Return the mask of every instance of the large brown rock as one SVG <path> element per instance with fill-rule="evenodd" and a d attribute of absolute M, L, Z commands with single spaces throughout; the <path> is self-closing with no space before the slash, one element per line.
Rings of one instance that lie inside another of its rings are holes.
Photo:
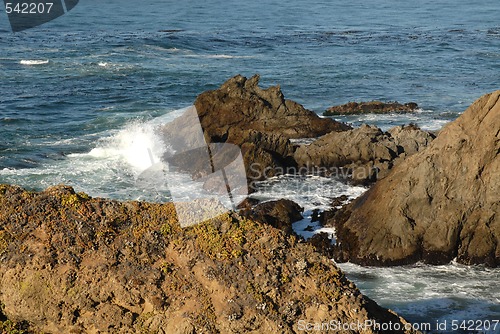
<path fill-rule="evenodd" d="M 19 187 L 0 185 L 0 327 L 5 316 L 15 322 L 27 321 L 34 332 L 57 333 L 297 333 L 301 324 L 339 322 L 343 324 L 364 324 L 371 319 L 383 324 L 397 324 L 403 329 L 405 321 L 362 295 L 331 260 L 316 253 L 312 247 L 271 226 L 243 218 L 231 212 L 201 224 L 181 229 L 176 218 L 174 204 L 153 204 L 141 202 L 121 202 L 91 198 L 68 187 L 57 186 L 38 193 L 25 191 Z M 367 327 L 360 333 L 374 333 L 373 328 Z"/>
<path fill-rule="evenodd" d="M 355 181 L 373 180 L 385 177 L 390 169 L 398 162 L 426 147 L 434 139 L 433 135 L 414 126 L 399 126 L 384 132 L 375 126 L 363 125 L 361 127 L 347 131 L 339 132 L 332 132 L 323 136 L 311 143 L 299 146 L 295 152 L 294 157 L 299 167 L 307 167 L 312 170 L 318 170 L 325 169 L 331 173 L 343 177 L 349 175 Z"/>
<path fill-rule="evenodd" d="M 203 129 L 213 141 L 226 141 L 230 130 L 234 128 L 245 130 L 249 129 L 283 135 L 287 138 L 308 138 L 320 136 L 332 131 L 340 131 L 349 129 L 348 125 L 326 118 L 321 118 L 315 113 L 306 109 L 302 105 L 290 100 L 286 100 L 279 86 L 263 89 L 258 86 L 260 76 L 256 75 L 249 79 L 239 75 L 225 82 L 219 89 L 202 93 L 197 97 L 195 104 Z"/>
<path fill-rule="evenodd" d="M 455 121 L 446 126 L 428 148 L 412 156 L 394 168 L 387 177 L 377 182 L 371 189 L 345 209 L 352 212 L 335 222 L 340 243 L 338 254 L 339 258 L 359 263 L 378 265 L 391 265 L 423 261 L 431 263 L 445 263 L 455 258 L 461 263 L 470 264 L 483 263 L 492 266 L 498 266 L 500 262 L 500 90 L 479 99 Z"/>
<path fill-rule="evenodd" d="M 249 79 L 239 75 L 230 79 L 217 89 L 200 94 L 195 101 L 195 108 L 187 109 L 186 113 L 170 123 L 161 127 L 162 139 L 175 150 L 179 147 L 197 148 L 205 146 L 204 141 L 211 143 L 228 143 L 238 145 L 242 151 L 250 191 L 254 190 L 252 182 L 281 174 L 288 169 L 293 169 L 296 165 L 293 155 L 295 147 L 289 140 L 293 138 L 311 138 L 320 136 L 333 131 L 343 131 L 351 127 L 328 118 L 322 118 L 295 102 L 285 99 L 279 86 L 263 89 L 258 86 L 260 76 L 256 75 Z M 207 175 L 206 157 L 195 150 L 190 150 L 172 157 L 163 158 L 171 164 L 194 175 Z M 198 133 L 200 124 L 203 130 L 202 134 Z M 196 119 L 193 119 L 193 110 L 195 110 Z"/>
<path fill-rule="evenodd" d="M 229 142 L 240 146 L 244 162 L 250 190 L 254 190 L 253 181 L 257 181 L 285 173 L 287 169 L 293 172 L 296 165 L 293 155 L 294 155 L 295 147 L 288 138 L 278 133 L 266 133 L 253 130 L 241 130 L 236 128 L 230 130 L 228 140 Z"/>

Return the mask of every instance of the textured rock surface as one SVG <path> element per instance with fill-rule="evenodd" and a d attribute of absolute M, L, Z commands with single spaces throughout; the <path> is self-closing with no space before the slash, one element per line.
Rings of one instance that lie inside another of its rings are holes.
<path fill-rule="evenodd" d="M 284 199 L 274 201 L 264 202 L 240 211 L 240 214 L 250 219 L 269 224 L 274 227 L 282 230 L 289 234 L 293 232 L 292 225 L 293 223 L 303 219 L 302 213 L 303 209 L 296 203 L 290 200 Z"/>
<path fill-rule="evenodd" d="M 258 86 L 260 76 L 256 75 L 249 79 L 239 75 L 232 78 L 222 85 L 219 89 L 205 92 L 199 95 L 195 102 L 202 126 L 209 138 L 216 142 L 221 140 L 225 141 L 229 134 L 229 130 L 235 128 L 242 130 L 252 129 L 261 132 L 269 132 L 282 135 L 288 138 L 304 138 L 317 137 L 332 131 L 339 131 L 349 129 L 347 125 L 329 119 L 321 118 L 313 112 L 305 109 L 302 105 L 290 100 L 286 100 L 279 86 L 262 89 Z"/>
<path fill-rule="evenodd" d="M 336 115 L 347 115 L 356 114 L 375 113 L 408 112 L 413 112 L 418 109 L 418 105 L 416 103 L 412 102 L 404 104 L 401 104 L 397 102 L 391 102 L 371 101 L 369 102 L 350 102 L 342 105 L 334 106 L 326 110 L 324 113 L 325 116 Z"/>
<path fill-rule="evenodd" d="M 13 321 L 28 321 L 33 333 L 298 333 L 298 320 L 315 323 L 337 320 L 344 324 L 364 323 L 369 319 L 375 319 L 382 323 L 399 323 L 404 321 L 360 294 L 331 260 L 316 253 L 312 246 L 302 243 L 296 238 L 268 225 L 245 219 L 235 214 L 226 214 L 205 223 L 182 229 L 176 220 L 173 205 L 136 202 L 119 202 L 89 197 L 63 185 L 38 193 L 28 192 L 18 187 L 2 185 L 0 190 L 0 291 L 1 313 Z M 363 333 L 373 333 L 368 327 Z"/>
<path fill-rule="evenodd" d="M 339 258 L 356 262 L 379 265 L 408 263 L 420 260 L 431 263 L 445 263 L 456 257 L 460 263 L 471 264 L 484 263 L 491 266 L 498 266 L 500 261 L 500 91 L 481 97 L 455 121 L 446 126 L 428 148 L 401 163 L 385 178 L 379 181 L 368 192 L 345 208 L 344 219 L 334 220 L 340 242 Z"/>
<path fill-rule="evenodd" d="M 299 166 L 306 166 L 311 169 L 318 168 L 326 168 L 335 173 L 339 173 L 341 177 L 350 174 L 354 180 L 362 181 L 385 177 L 394 164 L 426 147 L 435 138 L 429 133 L 413 126 L 395 127 L 385 133 L 375 126 L 363 125 L 359 128 L 342 132 L 332 132 L 307 145 L 302 145 L 295 151 L 294 158 Z M 345 168 L 345 173 L 337 170 L 338 166 Z"/>
<path fill-rule="evenodd" d="M 291 144 L 290 139 L 295 138 L 314 138 L 333 131 L 343 131 L 351 128 L 346 125 L 330 119 L 322 118 L 295 102 L 285 99 L 279 86 L 263 89 L 258 86 L 260 76 L 256 75 L 249 79 L 242 76 L 236 76 L 228 80 L 218 89 L 200 94 L 195 101 L 196 111 L 203 130 L 206 141 L 210 143 L 228 143 L 237 145 L 241 148 L 246 169 L 249 186 L 255 180 L 260 180 L 277 175 L 282 174 L 284 169 L 297 166 L 292 156 L 296 146 Z M 195 123 L 190 116 L 181 117 L 162 127 L 162 131 L 165 142 L 175 147 L 177 143 L 180 147 L 199 147 L 201 143 L 194 143 L 178 138 L 191 138 L 196 131 L 195 126 L 199 127 L 198 118 Z M 170 163 L 174 162 L 177 167 L 196 175 L 204 175 L 203 167 L 207 165 L 205 159 L 196 162 L 196 158 L 205 156 L 190 150 L 183 156 L 166 159 Z"/>
<path fill-rule="evenodd" d="M 296 163 L 293 157 L 295 148 L 286 136 L 276 133 L 266 133 L 253 130 L 242 130 L 235 128 L 230 130 L 230 134 L 227 141 L 240 146 L 246 169 L 247 178 L 250 180 L 261 180 L 281 174 L 283 174 L 282 171 L 295 167 Z"/>

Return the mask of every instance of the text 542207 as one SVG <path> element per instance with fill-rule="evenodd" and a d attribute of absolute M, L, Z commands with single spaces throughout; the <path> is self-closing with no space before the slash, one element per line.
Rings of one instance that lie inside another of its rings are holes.
<path fill-rule="evenodd" d="M 41 2 L 37 3 L 33 2 L 31 3 L 27 2 L 23 3 L 17 3 L 5 2 L 5 9 L 7 14 L 49 14 L 54 4 L 53 2 Z"/>

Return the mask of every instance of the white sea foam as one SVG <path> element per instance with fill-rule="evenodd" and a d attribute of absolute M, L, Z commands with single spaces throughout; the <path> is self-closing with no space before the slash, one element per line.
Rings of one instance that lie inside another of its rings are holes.
<path fill-rule="evenodd" d="M 333 177 L 326 177 L 314 175 L 281 175 L 283 176 L 272 177 L 256 183 L 258 191 L 252 194 L 252 197 L 264 200 L 283 198 L 289 199 L 304 207 L 305 211 L 316 209 L 324 210 L 329 209 L 331 203 L 334 198 L 344 195 L 351 199 L 358 197 L 367 190 L 367 188 L 358 186 L 352 186 Z"/>
<path fill-rule="evenodd" d="M 157 132 L 158 126 L 169 122 L 183 113 L 185 109 L 168 112 L 164 115 L 148 121 L 135 121 L 130 123 L 122 129 L 103 133 L 101 139 L 96 142 L 96 146 L 87 153 L 75 153 L 67 155 L 65 159 L 58 160 L 35 168 L 25 169 L 14 169 L 8 168 L 0 169 L 0 173 L 3 183 L 19 184 L 29 188 L 42 189 L 57 184 L 62 183 L 73 186 L 78 191 L 83 191 L 93 196 L 112 198 L 124 200 L 137 199 L 152 201 L 169 201 L 168 188 L 164 187 L 164 180 L 159 180 L 155 187 L 147 189 L 137 187 L 136 181 L 141 172 L 159 162 L 162 155 L 169 148 L 168 143 L 163 142 Z M 175 184 L 189 192 L 190 185 L 180 180 L 169 180 L 170 185 Z M 66 139 L 56 143 L 63 145 L 74 142 Z"/>
<path fill-rule="evenodd" d="M 253 59 L 257 57 L 258 56 L 241 56 L 237 55 L 217 54 L 213 55 L 201 54 L 203 55 L 198 54 L 194 54 L 192 55 L 187 55 L 187 57 L 197 58 L 214 59 Z"/>
<path fill-rule="evenodd" d="M 122 129 L 100 140 L 95 148 L 89 152 L 84 154 L 73 154 L 69 155 L 70 158 L 89 157 L 98 161 L 113 161 L 118 164 L 122 164 L 122 168 L 127 168 L 137 175 L 154 164 L 160 162 L 161 158 L 169 148 L 168 143 L 165 143 L 158 131 L 158 127 L 169 122 L 183 113 L 187 109 L 181 109 L 167 113 L 163 116 L 145 122 L 141 121 L 131 122 Z"/>
<path fill-rule="evenodd" d="M 293 224 L 292 227 L 296 233 L 308 239 L 314 235 L 323 232 L 328 234 L 333 243 L 336 241 L 334 227 L 323 227 L 317 222 L 312 222 L 313 209 L 325 210 L 330 208 L 332 200 L 337 197 L 344 195 L 351 199 L 358 197 L 368 189 L 357 186 L 351 186 L 332 177 L 325 177 L 313 175 L 300 176 L 292 175 L 285 175 L 276 177 L 256 183 L 258 190 L 250 196 L 265 201 L 274 199 L 285 198 L 295 202 L 304 208 L 303 219 Z"/>
<path fill-rule="evenodd" d="M 339 264 L 348 277 L 355 282 L 362 292 L 383 306 L 391 308 L 412 322 L 433 322 L 447 320 L 449 325 L 452 320 L 460 321 L 467 320 L 498 320 L 500 313 L 500 292 L 497 285 L 500 280 L 500 269 L 492 269 L 479 266 L 465 266 L 454 262 L 448 265 L 434 266 L 421 264 L 399 267 L 387 267 L 381 268 L 365 267 L 349 263 Z M 497 325 L 497 331 L 483 331 L 487 333 L 497 333 L 500 329 Z M 451 332 L 450 327 L 447 332 Z"/>
<path fill-rule="evenodd" d="M 368 124 L 377 126 L 384 131 L 386 131 L 395 126 L 413 123 L 418 125 L 421 129 L 431 131 L 439 130 L 450 121 L 449 117 L 437 118 L 435 111 L 430 110 L 418 109 L 416 112 L 403 114 L 399 113 L 377 114 L 370 113 L 368 114 L 343 116 L 335 116 L 334 118 L 340 121 L 358 126 L 362 124 Z"/>
<path fill-rule="evenodd" d="M 146 169 L 156 162 L 160 161 L 160 158 L 166 149 L 165 145 L 155 131 L 154 125 L 145 123 L 133 123 L 117 133 L 113 136 L 102 141 L 100 145 L 89 152 L 88 155 L 97 159 L 116 159 L 124 161 L 134 169 L 138 173 Z"/>
<path fill-rule="evenodd" d="M 41 65 L 48 64 L 49 62 L 49 60 L 22 60 L 19 62 L 21 65 L 32 66 L 37 65 Z"/>

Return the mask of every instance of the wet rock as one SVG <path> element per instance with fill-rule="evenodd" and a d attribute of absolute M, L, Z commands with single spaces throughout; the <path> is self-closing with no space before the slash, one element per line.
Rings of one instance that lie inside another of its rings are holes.
<path fill-rule="evenodd" d="M 236 76 L 227 81 L 218 89 L 200 94 L 195 101 L 195 108 L 188 108 L 184 114 L 168 124 L 162 126 L 160 131 L 164 142 L 169 144 L 174 151 L 181 147 L 182 151 L 171 156 L 169 151 L 163 159 L 171 165 L 196 177 L 206 175 L 210 172 L 207 160 L 206 144 L 223 143 L 234 144 L 241 148 L 250 190 L 253 190 L 252 182 L 284 173 L 284 170 L 297 167 L 293 156 L 296 147 L 290 143 L 291 138 L 314 138 L 333 131 L 344 131 L 351 127 L 330 119 L 322 118 L 295 102 L 285 99 L 279 86 L 263 89 L 258 86 L 260 76 L 256 75 L 249 79 L 242 76 Z M 200 123 L 204 133 L 199 133 Z"/>
<path fill-rule="evenodd" d="M 230 131 L 228 141 L 240 146 L 246 170 L 247 177 L 249 181 L 250 188 L 254 191 L 253 182 L 266 179 L 278 175 L 285 174 L 287 170 L 295 172 L 296 163 L 293 157 L 295 148 L 285 136 L 279 134 L 265 133 L 253 130 L 239 130 L 235 129 Z"/>
<path fill-rule="evenodd" d="M 380 114 L 387 113 L 391 113 L 395 112 L 402 113 L 414 112 L 418 109 L 418 105 L 413 102 L 403 104 L 396 102 L 391 102 L 371 101 L 369 102 L 349 102 L 345 104 L 341 105 L 334 106 L 326 110 L 324 113 L 325 116 L 340 115 L 351 115 L 371 113 Z"/>
<path fill-rule="evenodd" d="M 435 264 L 447 263 L 456 257 L 460 263 L 498 266 L 500 262 L 500 200 L 498 188 L 500 184 L 500 90 L 482 97 L 467 109 L 459 118 L 442 129 L 437 137 L 427 148 L 413 155 L 397 165 L 388 176 L 378 182 L 367 192 L 345 208 L 341 219 L 334 220 L 341 246 L 338 251 L 341 257 L 357 263 L 376 265 L 393 265 L 422 261 Z"/>
<path fill-rule="evenodd" d="M 302 213 L 303 209 L 296 203 L 290 200 L 284 199 L 266 202 L 258 204 L 251 209 L 240 211 L 240 214 L 248 218 L 265 223 L 282 230 L 289 234 L 293 233 L 292 226 L 293 223 L 303 219 Z"/>
<path fill-rule="evenodd" d="M 320 217 L 320 210 L 318 209 L 314 209 L 312 213 L 311 220 L 311 222 L 315 222 L 319 221 Z"/>

